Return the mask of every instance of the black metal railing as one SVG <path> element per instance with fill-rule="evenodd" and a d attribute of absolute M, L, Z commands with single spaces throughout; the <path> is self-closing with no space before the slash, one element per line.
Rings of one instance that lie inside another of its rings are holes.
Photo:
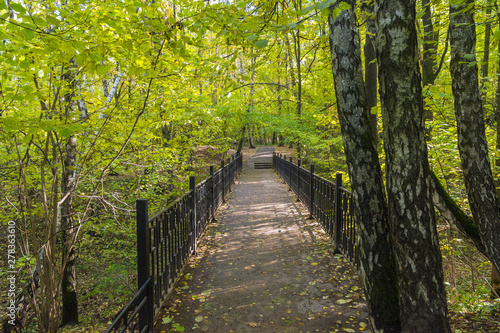
<path fill-rule="evenodd" d="M 354 212 L 354 205 L 352 195 L 348 190 L 342 187 L 342 174 L 337 173 L 335 183 L 327 180 L 319 176 L 314 173 L 314 165 L 310 165 L 309 170 L 301 166 L 301 162 L 299 159 L 297 164 L 293 164 L 292 157 L 287 160 L 286 156 L 275 153 L 273 155 L 273 166 L 277 173 L 308 209 L 311 217 L 319 221 L 325 231 L 335 243 L 336 251 L 343 254 L 358 272 L 359 270 L 359 262 L 356 238 L 356 222 Z"/>
<path fill-rule="evenodd" d="M 138 291 L 133 298 L 117 316 L 106 332 L 152 332 L 155 319 L 163 304 L 167 300 L 183 270 L 188 259 L 195 252 L 198 243 L 209 223 L 214 219 L 216 211 L 224 202 L 242 167 L 242 155 L 238 154 L 221 163 L 221 168 L 214 172 L 214 167 L 210 166 L 210 176 L 196 185 L 194 176 L 190 176 L 190 191 L 179 198 L 165 209 L 148 218 L 148 200 L 140 199 L 136 201 L 137 213 L 137 253 Z"/>

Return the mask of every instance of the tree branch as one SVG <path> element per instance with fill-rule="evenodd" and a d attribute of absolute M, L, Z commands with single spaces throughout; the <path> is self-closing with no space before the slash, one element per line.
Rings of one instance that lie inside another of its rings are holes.
<path fill-rule="evenodd" d="M 478 228 L 474 220 L 466 214 L 450 196 L 445 189 L 434 172 L 432 170 L 431 172 L 433 195 L 433 201 L 435 206 L 445 218 L 448 221 L 455 226 L 462 235 L 466 236 L 469 240 L 473 242 L 478 251 L 488 258 L 485 248 L 480 237 Z"/>
<path fill-rule="evenodd" d="M 445 58 L 448 48 L 449 43 L 450 29 L 448 29 L 446 39 L 445 48 L 441 57 L 440 63 L 439 66 L 434 74 L 435 79 L 439 74 L 441 70 L 444 63 Z"/>

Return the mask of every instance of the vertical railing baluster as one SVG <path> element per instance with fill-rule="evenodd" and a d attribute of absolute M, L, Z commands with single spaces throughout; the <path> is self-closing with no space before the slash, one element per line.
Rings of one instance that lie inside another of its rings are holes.
<path fill-rule="evenodd" d="M 214 171 L 214 167 L 212 164 L 210 167 L 210 176 L 212 180 L 211 183 L 211 187 L 210 185 L 211 190 L 210 205 L 211 205 L 210 210 L 210 221 L 215 219 L 215 186 Z"/>
<path fill-rule="evenodd" d="M 222 203 L 225 202 L 224 192 L 225 186 L 224 179 L 225 181 L 224 172 L 225 168 L 224 164 L 224 160 L 222 160 L 221 163 L 221 170 L 220 174 L 221 180 L 220 182 L 221 186 L 221 195 Z"/>
<path fill-rule="evenodd" d="M 191 203 L 190 203 L 192 215 L 191 213 L 191 253 L 196 253 L 197 234 L 196 229 L 197 229 L 196 212 L 196 206 L 197 202 L 196 197 L 195 180 L 195 176 L 190 176 L 189 179 L 189 185 L 192 197 Z"/>
<path fill-rule="evenodd" d="M 337 172 L 336 176 L 335 197 L 335 251 L 340 253 L 341 244 L 342 222 L 343 218 L 342 209 L 342 198 L 341 194 L 342 180 L 342 174 Z"/>
<path fill-rule="evenodd" d="M 300 201 L 300 173 L 301 159 L 298 159 L 297 164 L 296 171 L 297 169 L 297 177 L 296 181 L 297 183 L 297 193 L 296 191 L 297 197 L 297 201 Z"/>
<path fill-rule="evenodd" d="M 149 233 L 148 208 L 148 201 L 145 199 L 138 199 L 136 203 L 137 242 L 137 261 L 138 283 L 138 289 L 141 288 L 151 275 L 150 266 L 149 255 L 151 248 Z M 146 327 L 152 332 L 153 319 L 154 311 L 153 312 L 154 298 L 152 288 L 152 281 L 150 281 L 147 298 L 147 305 L 140 310 L 139 317 L 139 330 L 141 331 Z"/>
<path fill-rule="evenodd" d="M 314 164 L 311 164 L 310 167 L 310 214 L 309 218 L 312 219 L 314 218 L 313 209 L 314 211 Z"/>

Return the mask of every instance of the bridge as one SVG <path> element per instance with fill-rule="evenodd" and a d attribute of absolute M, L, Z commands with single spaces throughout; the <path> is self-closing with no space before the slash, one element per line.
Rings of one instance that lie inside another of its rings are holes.
<path fill-rule="evenodd" d="M 165 210 L 148 219 L 147 202 L 138 201 L 138 259 L 139 291 L 110 327 L 107 332 L 123 330 L 151 332 L 352 332 L 369 331 L 367 306 L 364 299 L 362 285 L 356 273 L 355 229 L 347 191 L 341 187 L 341 178 L 335 184 L 315 175 L 313 166 L 306 169 L 283 156 L 275 154 L 273 147 L 259 147 L 253 156 L 243 163 L 242 156 L 229 159 L 216 173 L 211 167 L 211 176 L 196 186 L 192 178 L 192 191 Z M 150 250 L 141 253 L 141 246 Z"/>

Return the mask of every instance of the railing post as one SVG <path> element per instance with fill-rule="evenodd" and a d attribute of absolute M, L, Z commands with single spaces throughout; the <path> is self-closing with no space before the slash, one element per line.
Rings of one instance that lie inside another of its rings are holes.
<path fill-rule="evenodd" d="M 195 177 L 196 176 L 190 176 L 189 179 L 189 184 L 190 190 L 192 193 L 192 198 L 191 207 L 192 211 L 191 218 L 191 222 L 192 242 L 192 253 L 196 254 L 197 252 L 197 225 L 196 206 L 197 202 L 196 198 Z"/>
<path fill-rule="evenodd" d="M 342 214 L 342 198 L 341 194 L 342 180 L 342 176 L 341 172 L 336 174 L 335 197 L 335 252 L 341 253 L 340 252 L 342 237 L 342 221 L 343 223 Z"/>
<path fill-rule="evenodd" d="M 210 176 L 212 180 L 211 191 L 211 216 L 212 220 L 215 220 L 215 188 L 214 171 L 214 167 L 212 164 L 210 167 Z"/>
<path fill-rule="evenodd" d="M 289 160 L 290 162 L 288 170 L 289 170 L 289 177 L 288 175 L 289 181 L 289 190 L 292 191 L 293 191 L 292 180 L 292 173 L 293 161 L 293 157 L 290 157 Z"/>
<path fill-rule="evenodd" d="M 221 171 L 220 175 L 221 179 L 221 188 L 222 202 L 225 202 L 225 198 L 224 194 L 225 190 L 225 182 L 224 171 L 225 169 L 224 164 L 224 160 L 222 160 L 221 163 Z"/>
<path fill-rule="evenodd" d="M 310 167 L 310 214 L 309 218 L 311 219 L 315 218 L 313 217 L 314 203 L 314 164 L 311 164 Z"/>
<path fill-rule="evenodd" d="M 297 164 L 297 201 L 300 201 L 300 175 L 301 159 L 298 159 Z"/>
<path fill-rule="evenodd" d="M 150 241 L 148 215 L 148 199 L 138 199 L 136 202 L 136 215 L 137 237 L 137 263 L 138 285 L 139 290 L 146 282 L 150 276 L 150 263 L 149 256 L 151 247 Z M 152 289 L 153 282 L 151 282 L 147 289 L 147 304 L 140 310 L 139 317 L 139 331 L 141 331 L 147 326 L 149 331 L 153 331 L 153 318 L 154 312 L 153 307 L 154 303 L 153 288 Z"/>

